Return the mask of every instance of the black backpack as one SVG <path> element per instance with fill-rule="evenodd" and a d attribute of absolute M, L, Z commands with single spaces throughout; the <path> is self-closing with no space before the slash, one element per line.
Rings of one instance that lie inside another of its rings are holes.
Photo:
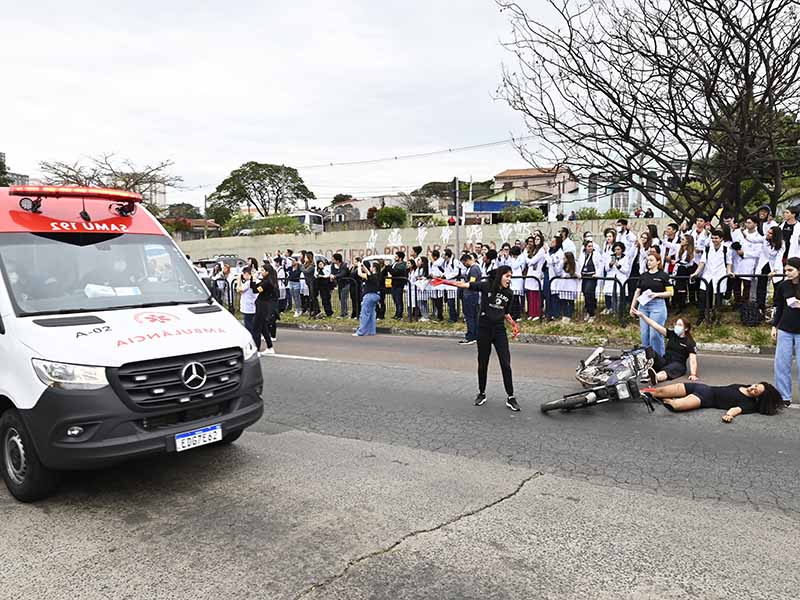
<path fill-rule="evenodd" d="M 740 315 L 741 323 L 745 326 L 752 327 L 757 326 L 763 323 L 765 317 L 764 313 L 757 302 L 747 302 L 740 307 Z"/>

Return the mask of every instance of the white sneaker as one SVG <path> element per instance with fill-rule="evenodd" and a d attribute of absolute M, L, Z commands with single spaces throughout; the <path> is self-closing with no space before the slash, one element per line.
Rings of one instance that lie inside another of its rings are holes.
<path fill-rule="evenodd" d="M 277 341 L 277 337 L 271 337 L 271 341 L 273 342 Z"/>
<path fill-rule="evenodd" d="M 538 317 L 534 317 L 531 319 L 529 319 L 533 322 L 535 322 L 540 320 L 540 317 L 536 316 Z"/>
<path fill-rule="evenodd" d="M 259 352 L 259 356 L 272 355 L 276 354 L 275 353 L 275 349 L 273 348 L 268 348 L 263 351 L 264 352 Z"/>
<path fill-rule="evenodd" d="M 569 323 L 571 322 L 571 318 L 564 316 L 561 320 L 562 323 Z"/>
<path fill-rule="evenodd" d="M 356 331 L 356 333 L 354 333 L 353 332 L 352 337 L 359 337 L 359 335 Z"/>
<path fill-rule="evenodd" d="M 297 318 L 301 316 L 301 313 L 296 311 L 294 313 L 294 317 Z"/>
<path fill-rule="evenodd" d="M 429 322 L 429 319 L 424 317 L 422 317 L 421 319 L 420 317 L 420 322 Z"/>

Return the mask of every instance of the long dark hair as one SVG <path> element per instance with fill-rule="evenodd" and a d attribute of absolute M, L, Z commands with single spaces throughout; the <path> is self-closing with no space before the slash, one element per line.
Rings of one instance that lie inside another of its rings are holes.
<path fill-rule="evenodd" d="M 571 276 L 574 276 L 576 271 L 576 263 L 575 258 L 572 252 L 564 252 L 564 271 Z"/>
<path fill-rule="evenodd" d="M 774 415 L 785 406 L 780 394 L 776 388 L 771 384 L 766 382 L 759 382 L 764 387 L 764 391 L 758 398 L 758 410 L 760 414 L 769 415 Z"/>
<path fill-rule="evenodd" d="M 418 256 L 421 264 L 420 268 L 422 273 L 422 276 L 426 278 L 429 276 L 429 262 L 427 257 L 423 256 Z"/>
<path fill-rule="evenodd" d="M 493 273 L 493 277 L 491 287 L 492 292 L 497 292 L 502 286 L 501 282 L 504 274 L 508 273 L 512 273 L 512 268 L 508 265 L 501 265 L 495 269 Z"/>
<path fill-rule="evenodd" d="M 796 270 L 800 271 L 800 257 L 792 257 L 787 260 L 786 265 L 791 266 Z M 788 278 L 785 280 L 789 286 L 793 287 L 793 295 L 796 299 L 800 293 L 800 280 L 797 284 L 793 284 Z"/>
<path fill-rule="evenodd" d="M 778 251 L 781 250 L 783 242 L 782 231 L 780 226 L 773 226 L 769 231 L 771 232 L 772 236 L 768 242 L 774 250 Z"/>
<path fill-rule="evenodd" d="M 262 264 L 262 268 L 266 273 L 266 281 L 276 289 L 278 288 L 278 280 L 277 273 L 272 265 L 269 261 L 264 261 Z"/>

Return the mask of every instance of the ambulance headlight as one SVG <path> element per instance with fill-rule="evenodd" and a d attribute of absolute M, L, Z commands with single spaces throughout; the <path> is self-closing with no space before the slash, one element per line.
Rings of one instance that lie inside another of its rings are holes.
<path fill-rule="evenodd" d="M 255 344 L 251 339 L 243 349 L 243 354 L 244 360 L 248 360 L 258 353 L 258 349 Z"/>
<path fill-rule="evenodd" d="M 78 365 L 33 359 L 33 367 L 39 379 L 46 385 L 52 388 L 70 390 L 93 390 L 102 388 L 108 385 L 104 367 Z"/>

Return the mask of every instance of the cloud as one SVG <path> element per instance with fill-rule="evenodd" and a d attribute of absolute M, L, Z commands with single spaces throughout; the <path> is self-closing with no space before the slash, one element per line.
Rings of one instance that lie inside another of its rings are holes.
<path fill-rule="evenodd" d="M 0 41 L 0 53 L 14 59 L 4 62 L 5 80 L 13 84 L 4 95 L 3 147 L 14 170 L 35 174 L 39 160 L 75 160 L 85 155 L 113 152 L 141 163 L 170 158 L 189 185 L 203 189 L 175 195 L 175 201 L 201 202 L 202 191 L 210 191 L 228 173 L 246 160 L 302 165 L 420 152 L 496 140 L 524 132 L 521 118 L 493 97 L 504 55 L 497 42 L 508 26 L 494 4 L 489 0 L 382 2 L 360 0 L 314 1 L 154 2 L 94 2 L 75 0 L 68 2 L 17 4 L 4 10 L 4 34 Z M 431 159 L 359 167 L 300 171 L 312 188 L 319 184 L 318 197 L 334 189 L 383 190 L 394 186 L 410 189 L 431 179 L 447 179 L 457 174 L 484 180 L 504 168 L 523 164 L 514 150 L 508 147 Z"/>

